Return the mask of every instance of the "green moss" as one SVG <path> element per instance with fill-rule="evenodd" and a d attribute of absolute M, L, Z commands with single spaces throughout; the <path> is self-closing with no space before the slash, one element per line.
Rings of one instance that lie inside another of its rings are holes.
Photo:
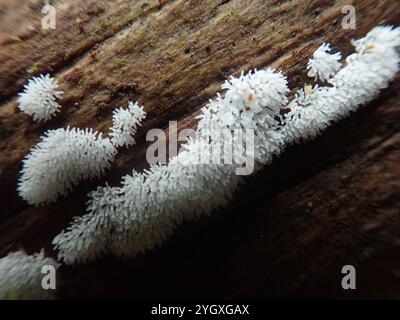
<path fill-rule="evenodd" d="M 32 66 L 26 69 L 26 70 L 29 74 L 36 73 L 39 71 L 38 64 L 38 62 L 35 62 Z"/>
<path fill-rule="evenodd" d="M 228 15 L 230 16 L 234 16 L 238 18 L 240 17 L 240 14 L 235 10 L 231 8 L 230 10 L 229 8 Z"/>
<path fill-rule="evenodd" d="M 11 42 L 22 42 L 22 40 L 19 36 L 11 35 L 9 36 L 8 37 Z"/>
<path fill-rule="evenodd" d="M 175 23 L 171 23 L 165 30 L 167 34 L 172 34 L 176 32 L 177 30 L 177 24 Z"/>
<path fill-rule="evenodd" d="M 111 22 L 102 20 L 98 20 L 100 21 L 98 22 L 100 30 L 104 32 L 111 31 L 112 31 L 113 27 Z"/>
<path fill-rule="evenodd" d="M 219 5 L 216 1 L 215 3 L 212 4 L 210 8 L 210 12 L 211 16 L 212 16 L 216 15 L 217 11 L 217 9 Z"/>
<path fill-rule="evenodd" d="M 126 64 L 124 60 L 120 58 L 116 58 L 114 61 L 114 63 L 115 67 L 120 69 L 121 68 L 125 66 Z"/>
<path fill-rule="evenodd" d="M 177 45 L 178 48 L 182 48 L 186 46 L 187 42 L 187 40 L 184 36 L 180 35 L 178 44 Z"/>
<path fill-rule="evenodd" d="M 239 13 L 231 6 L 232 7 L 229 7 L 227 11 L 218 19 L 217 23 L 221 22 L 222 21 L 226 21 L 227 19 L 234 18 L 239 18 L 241 17 Z"/>
<path fill-rule="evenodd" d="M 169 56 L 173 56 L 176 52 L 176 49 L 171 48 L 166 50 L 166 54 Z"/>

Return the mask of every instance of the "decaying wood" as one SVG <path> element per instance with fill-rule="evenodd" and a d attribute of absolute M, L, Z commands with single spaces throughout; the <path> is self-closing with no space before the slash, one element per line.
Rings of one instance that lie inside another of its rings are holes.
<path fill-rule="evenodd" d="M 178 120 L 179 128 L 196 126 L 195 116 L 204 103 L 218 91 L 220 83 L 229 75 L 238 75 L 240 71 L 269 66 L 281 69 L 288 76 L 291 88 L 300 87 L 311 81 L 306 77 L 305 64 L 312 53 L 322 42 L 331 42 L 334 51 L 351 52 L 350 38 L 362 36 L 379 22 L 400 25 L 400 6 L 397 0 L 319 1 L 247 1 L 243 0 L 177 1 L 54 1 L 57 11 L 57 30 L 42 31 L 40 27 L 42 1 L 2 0 L 0 4 L 0 99 L 4 99 L 0 106 L 0 255 L 22 247 L 31 253 L 45 246 L 48 255 L 52 256 L 51 239 L 67 226 L 73 216 L 84 213 L 87 192 L 106 181 L 118 185 L 121 175 L 146 167 L 145 153 L 146 149 L 145 134 L 149 128 L 166 128 L 170 120 Z M 86 266 L 61 268 L 58 295 L 63 298 L 96 297 L 335 297 L 397 297 L 400 284 L 400 150 L 400 83 L 397 79 L 378 99 L 349 118 L 328 129 L 324 135 L 309 143 L 289 148 L 275 163 L 248 181 L 230 205 L 199 221 L 185 224 L 162 248 L 128 261 L 107 257 Z M 72 194 L 52 205 L 36 208 L 28 206 L 15 192 L 22 159 L 46 129 L 68 126 L 89 127 L 105 132 L 110 125 L 113 108 L 126 105 L 128 100 L 138 100 L 145 105 L 148 116 L 137 138 L 138 144 L 119 153 L 112 168 L 103 179 L 82 183 Z M 17 109 L 16 94 L 30 77 L 48 71 L 57 78 L 65 93 L 61 114 L 46 124 L 37 124 Z M 357 290 L 349 292 L 341 289 L 341 266 L 352 263 L 357 269 Z M 356 7 L 357 27 L 354 31 L 341 28 L 342 6 L 351 3 Z"/>

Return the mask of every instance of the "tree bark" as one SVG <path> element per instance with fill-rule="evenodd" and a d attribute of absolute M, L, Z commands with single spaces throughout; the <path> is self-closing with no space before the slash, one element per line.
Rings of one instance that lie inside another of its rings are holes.
<path fill-rule="evenodd" d="M 330 42 L 334 51 L 342 51 L 345 56 L 352 51 L 350 39 L 363 36 L 378 23 L 400 25 L 400 6 L 397 0 L 311 1 L 213 0 L 161 1 L 78 1 L 53 1 L 57 11 L 57 30 L 41 30 L 41 1 L 1 0 L 0 5 L 0 187 L 0 256 L 23 247 L 29 254 L 44 247 L 48 256 L 55 256 L 51 246 L 51 239 L 68 225 L 73 216 L 84 214 L 87 192 L 106 182 L 116 186 L 124 174 L 147 167 L 145 133 L 151 128 L 167 128 L 169 121 L 178 120 L 178 128 L 195 127 L 198 110 L 220 90 L 219 86 L 226 77 L 254 68 L 274 67 L 285 72 L 292 89 L 311 82 L 305 69 L 308 58 L 321 43 Z M 160 248 L 127 262 L 108 256 L 86 266 L 73 267 L 61 266 L 57 294 L 61 298 L 123 297 L 292 298 L 316 297 L 373 298 L 398 297 L 400 286 L 400 109 L 400 83 L 398 77 L 379 98 L 350 117 L 331 127 L 321 136 L 309 143 L 291 147 L 269 167 L 247 181 L 230 205 L 194 222 L 186 223 Z M 137 100 L 144 105 L 148 115 L 138 133 L 136 146 L 120 151 L 112 167 L 102 179 L 83 183 L 71 194 L 52 205 L 36 208 L 27 205 L 16 193 L 21 161 L 45 130 L 69 126 L 107 131 L 113 108 L 127 105 L 127 100 Z M 65 92 L 60 115 L 45 124 L 37 124 L 17 109 L 16 95 L 29 78 L 45 72 L 55 76 Z M 347 264 L 355 265 L 357 272 L 357 291 L 341 289 L 341 267 Z M 345 4 L 352 4 L 356 10 L 357 26 L 355 30 L 344 30 L 340 24 L 344 15 L 341 10 Z"/>

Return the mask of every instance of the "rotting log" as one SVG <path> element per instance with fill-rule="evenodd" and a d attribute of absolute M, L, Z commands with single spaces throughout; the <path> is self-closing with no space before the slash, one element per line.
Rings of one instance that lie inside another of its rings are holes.
<path fill-rule="evenodd" d="M 151 128 L 167 128 L 169 120 L 177 120 L 179 128 L 196 126 L 195 116 L 208 99 L 218 92 L 220 83 L 229 75 L 238 75 L 240 71 L 270 66 L 282 70 L 288 77 L 291 89 L 309 83 L 305 69 L 308 58 L 321 43 L 330 42 L 335 52 L 351 53 L 350 39 L 362 36 L 378 23 L 400 25 L 400 6 L 397 0 L 319 1 L 248 1 L 242 0 L 222 1 L 77 1 L 53 1 L 57 11 L 57 29 L 45 31 L 40 28 L 42 1 L 2 0 L 0 4 L 0 209 L 0 256 L 22 247 L 31 253 L 44 247 L 48 256 L 56 256 L 51 247 L 51 239 L 68 225 L 72 217 L 84 213 L 87 192 L 103 183 L 119 184 L 121 175 L 147 167 L 145 133 Z M 185 223 L 168 242 L 158 249 L 128 261 L 107 257 L 85 266 L 61 267 L 57 294 L 60 298 L 117 297 L 215 297 L 244 298 L 297 297 L 396 298 L 400 292 L 400 252 L 400 83 L 398 77 L 379 98 L 353 115 L 328 129 L 322 136 L 311 142 L 290 148 L 270 166 L 247 181 L 231 204 L 195 222 Z M 16 193 L 21 161 L 45 130 L 68 126 L 87 127 L 106 132 L 111 122 L 112 109 L 126 105 L 128 100 L 139 100 L 149 114 L 139 132 L 136 145 L 119 153 L 112 167 L 102 179 L 83 183 L 70 195 L 52 205 L 37 208 L 28 206 Z M 65 92 L 61 114 L 45 124 L 38 124 L 17 110 L 16 95 L 28 78 L 47 71 L 56 77 Z M 357 269 L 357 291 L 341 290 L 341 266 L 352 263 Z M 346 30 L 341 27 L 342 6 L 350 3 L 356 8 L 357 26 L 356 30 Z"/>

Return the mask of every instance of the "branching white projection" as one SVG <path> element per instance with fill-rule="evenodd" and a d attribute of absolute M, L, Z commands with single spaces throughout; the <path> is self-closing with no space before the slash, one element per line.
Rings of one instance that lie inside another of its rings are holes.
<path fill-rule="evenodd" d="M 134 136 L 137 130 L 138 126 L 140 126 L 146 115 L 142 107 L 140 107 L 136 101 L 134 105 L 130 100 L 127 109 L 121 108 L 115 109 L 113 112 L 113 124 L 110 129 L 111 143 L 116 147 L 124 146 L 129 147 L 135 143 Z"/>
<path fill-rule="evenodd" d="M 58 90 L 58 85 L 56 79 L 52 78 L 47 74 L 36 77 L 32 77 L 24 87 L 23 92 L 19 93 L 18 96 L 19 109 L 23 112 L 33 117 L 34 121 L 45 122 L 51 118 L 60 111 L 61 105 L 58 104 L 56 100 L 61 99 L 64 91 Z"/>
<path fill-rule="evenodd" d="M 314 77 L 315 80 L 320 80 L 324 83 L 326 81 L 340 69 L 341 65 L 340 61 L 342 57 L 340 53 L 331 54 L 327 53 L 331 51 L 329 44 L 324 43 L 313 53 L 313 57 L 308 61 L 307 68 L 309 70 L 308 75 L 310 77 Z"/>
<path fill-rule="evenodd" d="M 217 133 L 209 138 L 203 134 L 204 130 L 212 131 L 219 128 L 253 128 L 255 135 L 255 156 L 256 170 L 269 163 L 289 145 L 298 141 L 312 139 L 332 123 L 346 116 L 351 112 L 375 98 L 382 89 L 386 88 L 399 69 L 399 55 L 395 48 L 400 44 L 400 29 L 380 26 L 375 28 L 364 38 L 353 42 L 356 52 L 348 57 L 343 68 L 339 70 L 339 54 L 328 54 L 328 44 L 319 48 L 309 63 L 310 76 L 329 81 L 327 87 L 307 86 L 297 92 L 295 98 L 287 105 L 286 95 L 288 91 L 286 78 L 280 73 L 270 69 L 251 72 L 238 78 L 231 78 L 221 87 L 226 90 L 223 96 L 219 95 L 204 107 L 198 126 L 196 139 L 187 141 L 185 150 L 170 160 L 169 165 L 154 165 L 147 171 L 124 176 L 120 187 L 100 187 L 89 194 L 88 213 L 75 219 L 70 226 L 52 241 L 60 259 L 68 264 L 89 262 L 105 253 L 112 253 L 120 257 L 131 257 L 158 246 L 170 236 L 182 221 L 192 219 L 203 214 L 209 214 L 213 208 L 224 205 L 229 201 L 243 179 L 235 175 L 234 164 L 195 164 L 199 156 L 211 148 L 218 139 Z M 278 112 L 283 105 L 291 109 L 284 117 Z"/>
<path fill-rule="evenodd" d="M 113 124 L 111 131 L 111 139 L 91 129 L 63 128 L 47 131 L 40 141 L 30 152 L 23 161 L 23 166 L 18 186 L 19 195 L 30 204 L 38 205 L 55 201 L 61 196 L 65 196 L 82 180 L 95 178 L 101 175 L 109 168 L 117 153 L 117 147 L 124 145 L 128 146 L 134 143 L 133 135 L 145 116 L 144 108 L 130 102 L 128 109 L 119 109 L 114 111 Z"/>

